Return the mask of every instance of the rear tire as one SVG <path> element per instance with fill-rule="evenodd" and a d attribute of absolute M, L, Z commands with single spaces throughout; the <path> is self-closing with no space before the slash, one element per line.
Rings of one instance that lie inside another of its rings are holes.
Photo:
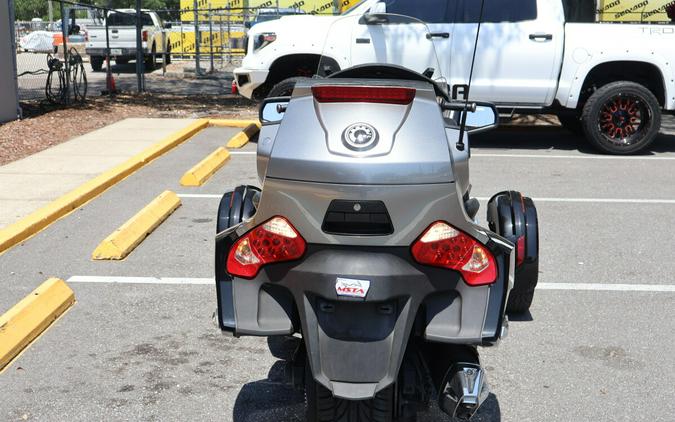
<path fill-rule="evenodd" d="M 334 398 L 330 391 L 315 381 L 308 364 L 305 371 L 305 386 L 307 407 L 306 422 L 393 422 L 394 389 L 392 385 L 379 392 L 373 399 L 356 401 Z"/>
<path fill-rule="evenodd" d="M 528 311 L 532 303 L 538 279 L 539 247 L 538 220 L 536 209 L 532 200 L 515 191 L 499 193 L 491 198 L 488 204 L 488 220 L 490 230 L 504 237 L 516 245 L 516 266 L 514 274 L 514 285 L 509 295 L 506 312 L 513 314 L 520 314 Z M 522 262 L 518 266 L 517 242 L 523 236 L 524 248 L 524 255 L 520 258 Z"/>
<path fill-rule="evenodd" d="M 296 83 L 301 80 L 308 79 L 303 77 L 293 77 L 284 80 L 280 82 L 273 87 L 268 94 L 268 97 L 284 97 L 291 96 L 295 87 Z"/>
<path fill-rule="evenodd" d="M 102 70 L 102 66 L 105 59 L 101 56 L 91 56 L 90 59 L 90 63 L 93 71 L 97 72 Z"/>
<path fill-rule="evenodd" d="M 157 66 L 156 48 L 153 44 L 150 55 L 146 56 L 145 61 L 145 65 L 146 71 L 152 71 L 156 69 Z"/>
<path fill-rule="evenodd" d="M 626 81 L 618 81 L 603 86 L 594 92 L 584 105 L 581 119 L 586 137 L 592 145 L 601 151 L 609 154 L 622 155 L 633 154 L 649 146 L 655 139 L 660 129 L 661 123 L 661 108 L 657 99 L 651 91 L 644 86 L 637 83 Z"/>
<path fill-rule="evenodd" d="M 256 202 L 255 197 L 261 193 L 260 189 L 254 186 L 238 186 L 232 191 L 225 193 L 221 199 L 218 212 L 218 218 L 216 226 L 217 233 L 234 226 L 252 217 L 256 211 Z"/>

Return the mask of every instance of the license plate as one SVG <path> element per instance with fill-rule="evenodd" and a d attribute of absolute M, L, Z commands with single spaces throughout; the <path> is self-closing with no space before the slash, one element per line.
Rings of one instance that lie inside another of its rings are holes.
<path fill-rule="evenodd" d="M 370 281 L 368 280 L 349 279 L 347 278 L 338 277 L 336 280 L 336 292 L 338 296 L 343 296 L 361 298 L 365 298 L 368 292 L 370 285 Z"/>
<path fill-rule="evenodd" d="M 111 55 L 118 56 L 118 55 L 122 55 L 122 49 L 111 49 Z"/>

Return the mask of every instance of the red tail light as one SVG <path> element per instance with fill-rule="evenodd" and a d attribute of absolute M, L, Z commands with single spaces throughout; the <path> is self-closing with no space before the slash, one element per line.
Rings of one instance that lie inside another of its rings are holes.
<path fill-rule="evenodd" d="M 517 239 L 516 246 L 516 265 L 519 266 L 524 263 L 525 257 L 525 238 L 526 237 L 522 236 Z"/>
<path fill-rule="evenodd" d="M 284 217 L 276 216 L 251 230 L 245 235 L 237 240 L 230 250 L 227 261 L 227 271 L 232 275 L 244 278 L 254 278 L 263 266 L 268 264 L 294 260 L 301 258 L 306 250 L 306 242 L 289 222 Z"/>
<path fill-rule="evenodd" d="M 316 86 L 311 89 L 315 99 L 321 103 L 336 103 L 349 102 L 378 103 L 402 105 L 407 105 L 415 98 L 416 89 L 397 87 L 375 87 L 353 86 Z"/>
<path fill-rule="evenodd" d="M 474 286 L 490 284 L 496 281 L 497 274 L 497 267 L 493 256 L 486 247 L 470 236 L 456 229 L 445 222 L 440 221 L 432 224 L 412 246 L 412 254 L 415 260 L 420 264 L 446 268 L 459 271 L 467 284 Z"/>
<path fill-rule="evenodd" d="M 142 41 L 147 42 L 148 40 L 148 32 L 146 31 L 142 31 Z"/>

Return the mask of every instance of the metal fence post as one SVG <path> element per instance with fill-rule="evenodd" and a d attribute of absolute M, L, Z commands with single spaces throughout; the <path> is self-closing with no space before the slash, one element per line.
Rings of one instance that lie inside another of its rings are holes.
<path fill-rule="evenodd" d="M 106 66 L 106 88 L 110 97 L 113 97 L 114 93 L 112 87 L 111 80 L 112 82 L 112 73 L 110 59 L 109 31 L 108 15 L 108 11 L 106 8 L 104 11 L 105 26 L 106 36 L 106 61 L 107 65 Z"/>
<path fill-rule="evenodd" d="M 142 0 L 136 0 L 136 14 L 135 12 L 136 20 L 136 62 L 137 84 L 137 88 L 139 94 L 144 91 L 143 75 L 144 71 L 144 60 L 142 48 L 142 32 L 141 9 Z"/>
<path fill-rule="evenodd" d="M 200 40 L 199 25 L 198 4 L 198 0 L 194 0 L 193 7 L 195 32 L 195 75 L 199 76 L 201 72 L 200 67 Z"/>
<path fill-rule="evenodd" d="M 70 101 L 70 66 L 69 68 L 67 41 L 69 32 L 68 25 L 68 19 L 66 15 L 66 9 L 64 3 L 60 1 L 60 7 L 62 27 L 63 46 L 64 64 L 66 76 L 65 85 L 64 97 L 64 102 L 67 106 Z"/>
<path fill-rule="evenodd" d="M 209 34 L 210 56 L 210 73 L 212 74 L 214 71 L 214 65 L 213 32 L 213 27 L 212 23 L 213 23 L 211 3 L 210 2 L 208 7 L 209 19 Z"/>

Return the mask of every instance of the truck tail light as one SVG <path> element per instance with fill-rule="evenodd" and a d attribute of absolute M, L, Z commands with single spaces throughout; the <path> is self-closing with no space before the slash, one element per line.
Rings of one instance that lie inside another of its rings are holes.
<path fill-rule="evenodd" d="M 142 31 L 142 41 L 147 42 L 148 40 L 148 31 Z"/>
<path fill-rule="evenodd" d="M 280 216 L 276 216 L 254 228 L 237 240 L 231 248 L 227 258 L 227 272 L 234 276 L 248 279 L 255 277 L 264 265 L 299 259 L 303 256 L 306 248 L 306 242 L 295 229 L 288 220 Z"/>
<path fill-rule="evenodd" d="M 415 96 L 416 90 L 411 88 L 393 87 L 343 86 L 316 86 L 312 87 L 312 92 L 315 99 L 320 103 L 339 103 L 350 102 L 373 103 L 404 105 L 411 103 Z"/>
<path fill-rule="evenodd" d="M 476 286 L 491 284 L 497 280 L 497 269 L 494 257 L 486 247 L 475 239 L 442 221 L 438 221 L 429 226 L 425 231 L 412 245 L 412 254 L 415 260 L 421 264 L 450 269 L 460 272 L 467 285 Z"/>

